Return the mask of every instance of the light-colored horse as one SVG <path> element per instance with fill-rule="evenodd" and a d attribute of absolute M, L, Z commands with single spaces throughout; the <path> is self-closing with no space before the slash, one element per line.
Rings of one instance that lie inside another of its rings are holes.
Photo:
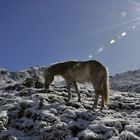
<path fill-rule="evenodd" d="M 96 108 L 97 106 L 99 95 L 103 96 L 102 97 L 102 101 L 101 108 L 102 110 L 108 102 L 109 100 L 109 75 L 107 67 L 103 66 L 102 64 L 98 62 L 93 60 L 88 60 L 90 61 L 70 61 L 59 63 L 52 65 L 46 69 L 45 74 L 45 88 L 48 89 L 50 84 L 53 82 L 54 78 L 55 75 L 59 75 L 63 77 L 65 79 L 66 85 L 68 92 L 68 102 L 71 98 L 70 90 L 72 85 L 73 85 L 78 95 L 78 101 L 82 100 L 81 99 L 80 93 L 78 89 L 76 81 L 77 82 L 90 82 L 92 83 L 95 90 L 95 99 L 93 108 Z"/>

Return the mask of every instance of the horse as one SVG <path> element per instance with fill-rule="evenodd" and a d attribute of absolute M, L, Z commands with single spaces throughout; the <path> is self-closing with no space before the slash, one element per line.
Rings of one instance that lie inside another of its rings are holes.
<path fill-rule="evenodd" d="M 68 92 L 68 103 L 71 99 L 71 95 L 70 90 L 72 86 L 75 88 L 76 92 L 78 95 L 78 101 L 81 101 L 81 97 L 80 93 L 78 89 L 77 82 L 79 83 L 82 82 L 91 82 L 95 91 L 95 100 L 93 105 L 93 109 L 96 109 L 97 107 L 99 95 L 101 95 L 102 99 L 101 104 L 101 110 L 108 104 L 109 100 L 109 94 L 110 90 L 109 85 L 109 75 L 108 68 L 100 63 L 100 62 L 93 60 L 89 60 L 85 61 L 69 61 L 57 63 L 52 65 L 47 68 L 46 69 L 44 73 L 45 83 L 45 88 L 48 89 L 50 84 L 53 82 L 54 78 L 54 76 L 56 76 L 58 75 L 63 77 L 66 83 L 66 87 Z"/>

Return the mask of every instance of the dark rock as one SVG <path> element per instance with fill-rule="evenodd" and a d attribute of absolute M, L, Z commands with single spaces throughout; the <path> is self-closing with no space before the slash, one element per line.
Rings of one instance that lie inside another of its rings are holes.
<path fill-rule="evenodd" d="M 67 102 L 66 104 L 67 106 L 71 106 L 77 109 L 80 108 L 84 109 L 84 107 L 81 103 L 77 102 L 73 102 L 75 101 L 71 102 Z"/>
<path fill-rule="evenodd" d="M 24 81 L 23 85 L 27 87 L 29 87 L 29 88 L 34 86 L 34 79 L 30 78 L 28 78 Z"/>

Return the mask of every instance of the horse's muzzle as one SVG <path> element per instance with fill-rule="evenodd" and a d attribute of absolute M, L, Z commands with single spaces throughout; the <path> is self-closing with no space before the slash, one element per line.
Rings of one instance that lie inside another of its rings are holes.
<path fill-rule="evenodd" d="M 49 85 L 45 85 L 45 89 L 49 89 Z"/>

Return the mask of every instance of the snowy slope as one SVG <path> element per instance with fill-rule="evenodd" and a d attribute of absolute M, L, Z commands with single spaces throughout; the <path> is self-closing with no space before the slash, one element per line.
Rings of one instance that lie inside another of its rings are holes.
<path fill-rule="evenodd" d="M 68 103 L 65 102 L 67 98 L 67 91 L 63 79 L 57 77 L 52 85 L 49 90 L 45 90 L 40 86 L 33 85 L 31 80 L 33 75 L 37 74 L 41 80 L 42 83 L 43 79 L 43 75 L 44 67 L 33 67 L 29 69 L 21 72 L 14 73 L 14 77 L 10 75 L 12 73 L 4 70 L 0 74 L 0 136 L 0 140 L 63 140 L 109 140 L 127 140 L 140 140 L 140 94 L 136 93 L 135 86 L 130 90 L 124 90 L 128 92 L 121 92 L 121 86 L 125 86 L 129 83 L 134 83 L 140 81 L 136 78 L 139 76 L 131 76 L 133 72 L 129 72 L 123 74 L 117 75 L 111 78 L 111 87 L 112 89 L 110 97 L 110 102 L 107 109 L 103 110 L 102 113 L 99 109 L 101 100 L 99 103 L 98 109 L 94 111 L 92 110 L 92 106 L 94 102 L 94 91 L 90 83 L 80 84 L 80 90 L 82 97 L 82 102 L 77 102 L 77 95 L 73 89 L 72 92 L 73 100 Z M 123 82 L 119 87 L 119 85 L 123 80 L 127 82 Z M 134 73 L 139 73 L 139 71 L 137 72 L 134 71 Z M 136 85 L 134 84 L 131 85 L 134 86 Z"/>
<path fill-rule="evenodd" d="M 133 91 L 139 93 L 140 93 L 140 70 L 137 70 L 133 71 L 129 71 L 124 73 L 118 74 L 117 74 L 114 76 L 110 78 L 110 82 L 111 86 L 112 89 L 118 91 L 133 92 Z"/>

